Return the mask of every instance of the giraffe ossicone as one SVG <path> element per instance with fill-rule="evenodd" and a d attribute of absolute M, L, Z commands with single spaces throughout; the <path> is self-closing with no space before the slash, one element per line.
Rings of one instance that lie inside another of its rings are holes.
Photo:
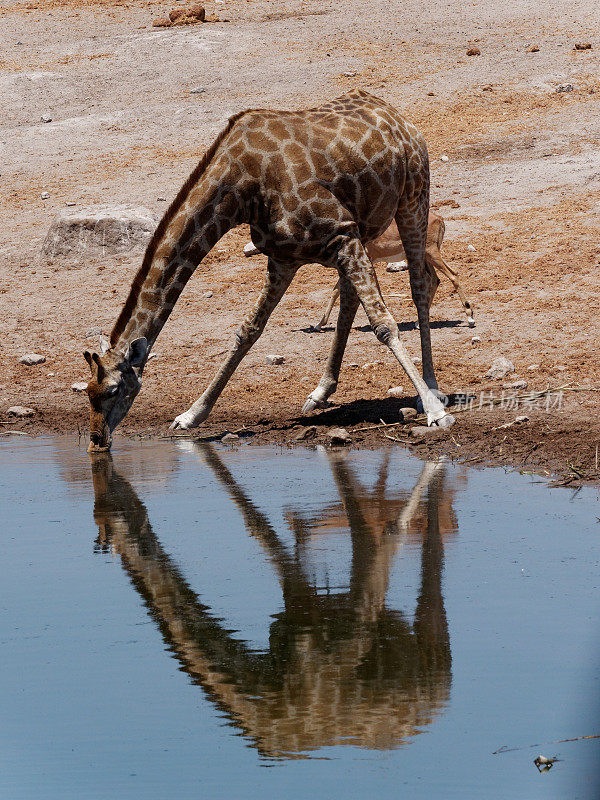
<path fill-rule="evenodd" d="M 154 233 L 110 337 L 110 349 L 103 355 L 85 354 L 92 373 L 88 388 L 91 407 L 91 450 L 109 448 L 112 431 L 125 416 L 140 389 L 143 370 L 152 347 L 186 283 L 207 253 L 228 230 L 244 222 L 250 225 L 253 244 L 268 257 L 267 275 L 259 301 L 240 327 L 226 359 L 201 397 L 173 422 L 172 429 L 190 429 L 204 421 L 239 363 L 261 334 L 271 314 L 302 264 L 318 263 L 336 270 L 340 279 L 340 309 L 333 343 L 323 376 L 311 398 L 324 403 L 336 390 L 345 347 L 358 306 L 362 304 L 377 338 L 390 349 L 411 379 L 427 411 L 429 424 L 448 426 L 454 420 L 430 389 L 437 389 L 430 342 L 429 305 L 438 281 L 425 262 L 429 200 L 429 164 L 426 144 L 417 129 L 389 104 L 359 89 L 316 108 L 302 111 L 247 110 L 232 117 L 178 193 Z M 387 229 L 394 219 L 406 257 L 420 331 L 423 371 L 421 377 L 402 343 L 395 322 L 380 293 L 374 269 L 364 247 Z"/>

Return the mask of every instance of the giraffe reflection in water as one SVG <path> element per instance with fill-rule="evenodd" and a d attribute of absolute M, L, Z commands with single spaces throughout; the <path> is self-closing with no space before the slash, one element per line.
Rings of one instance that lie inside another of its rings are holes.
<path fill-rule="evenodd" d="M 456 531 L 451 510 L 452 492 L 444 493 L 445 465 L 439 462 L 425 462 L 412 492 L 402 500 L 384 501 L 388 463 L 385 456 L 374 493 L 368 494 L 358 482 L 344 454 L 327 454 L 351 537 L 352 550 L 349 585 L 342 592 L 322 593 L 309 578 L 305 557 L 308 538 L 339 523 L 340 507 L 327 508 L 321 519 L 304 519 L 297 510 L 285 513 L 297 544 L 291 550 L 235 479 L 216 450 L 205 444 L 193 445 L 242 514 L 247 532 L 261 544 L 280 581 L 284 609 L 272 619 L 268 652 L 257 652 L 235 637 L 187 583 L 178 566 L 163 549 L 150 524 L 145 507 L 128 481 L 116 472 L 109 455 L 92 456 L 95 497 L 94 518 L 99 530 L 97 547 L 117 553 L 136 590 L 140 593 L 167 643 L 193 681 L 203 687 L 209 698 L 264 755 L 272 757 L 296 757 L 318 748 L 342 744 L 388 749 L 406 742 L 443 711 L 449 697 L 451 678 L 450 643 L 442 590 L 444 531 Z M 385 600 L 394 556 L 406 539 L 422 538 L 420 584 L 413 623 L 401 612 L 387 608 Z"/>

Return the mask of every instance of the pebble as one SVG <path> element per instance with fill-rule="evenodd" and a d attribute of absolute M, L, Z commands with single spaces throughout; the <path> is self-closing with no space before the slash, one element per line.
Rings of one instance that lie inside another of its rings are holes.
<path fill-rule="evenodd" d="M 510 360 L 502 356 L 495 358 L 492 362 L 490 368 L 485 375 L 486 378 L 489 378 L 494 380 L 503 378 L 508 374 L 515 371 L 515 366 Z"/>
<path fill-rule="evenodd" d="M 33 353 L 29 353 L 19 358 L 19 363 L 30 366 L 40 364 L 46 362 L 46 358 L 39 354 Z"/>
<path fill-rule="evenodd" d="M 352 440 L 350 435 L 346 429 L 342 428 L 332 428 L 327 434 L 327 438 L 332 445 L 339 444 L 345 445 L 350 443 Z"/>
<path fill-rule="evenodd" d="M 576 43 L 574 47 L 574 50 L 581 51 L 587 50 L 591 50 L 592 48 L 592 44 L 588 42 L 589 43 Z"/>
<path fill-rule="evenodd" d="M 381 361 L 374 361 L 372 362 L 367 362 L 362 365 L 362 369 L 365 370 L 375 368 L 384 363 Z"/>
<path fill-rule="evenodd" d="M 565 93 L 572 92 L 574 88 L 572 84 L 568 83 L 564 83 L 566 84 L 561 84 L 555 87 L 555 93 Z"/>
<path fill-rule="evenodd" d="M 270 365 L 282 365 L 285 361 L 285 357 L 282 355 L 272 354 L 266 355 L 266 363 Z"/>
<path fill-rule="evenodd" d="M 440 157 L 440 161 L 445 163 L 449 161 L 449 157 L 445 155 L 443 155 Z"/>
<path fill-rule="evenodd" d="M 55 377 L 55 373 L 53 372 L 49 372 L 47 373 L 48 377 Z"/>
<path fill-rule="evenodd" d="M 504 383 L 502 386 L 503 389 L 523 390 L 528 388 L 528 382 L 524 380 L 520 380 L 510 383 Z"/>
<path fill-rule="evenodd" d="M 466 55 L 469 56 L 480 56 L 481 52 L 479 48 L 477 47 L 471 47 L 466 51 Z"/>
<path fill-rule="evenodd" d="M 403 260 L 398 262 L 389 262 L 386 267 L 386 271 L 392 273 L 400 272 L 407 269 L 408 267 L 407 261 Z"/>
<path fill-rule="evenodd" d="M 529 371 L 534 371 L 538 369 L 539 369 L 540 365 L 538 364 L 533 364 L 527 367 L 528 372 Z"/>
<path fill-rule="evenodd" d="M 345 72 L 342 74 L 346 77 L 353 77 L 357 75 L 358 74 L 354 71 L 352 72 Z"/>
<path fill-rule="evenodd" d="M 41 122 L 44 123 L 48 123 L 52 122 L 52 117 L 49 115 L 45 114 L 41 116 Z"/>
<path fill-rule="evenodd" d="M 553 368 L 555 372 L 556 371 L 562 372 L 567 370 L 567 367 L 563 365 L 558 365 Z"/>
<path fill-rule="evenodd" d="M 7 413 L 9 416 L 13 416 L 21 418 L 25 418 L 32 417 L 35 413 L 34 409 L 18 405 L 8 408 Z"/>
<path fill-rule="evenodd" d="M 206 93 L 206 89 L 207 88 L 198 86 L 199 87 L 195 87 L 190 90 L 190 94 L 201 94 Z"/>
<path fill-rule="evenodd" d="M 239 440 L 239 436 L 237 434 L 233 433 L 227 433 L 221 438 L 221 442 L 227 443 L 230 442 L 234 442 Z"/>
<path fill-rule="evenodd" d="M 529 47 L 526 52 L 528 53 L 532 53 L 539 52 L 539 48 L 540 49 L 537 45 L 534 44 Z"/>
<path fill-rule="evenodd" d="M 50 198 L 50 196 L 49 192 L 45 191 L 43 192 L 42 192 L 40 196 L 42 200 L 46 200 Z"/>
<path fill-rule="evenodd" d="M 85 392 L 87 388 L 88 383 L 83 381 L 81 382 L 76 382 L 71 385 L 71 387 L 72 391 L 77 392 Z"/>
<path fill-rule="evenodd" d="M 402 386 L 395 386 L 390 388 L 389 387 L 387 394 L 393 397 L 399 397 L 403 396 L 404 392 L 404 390 Z"/>
<path fill-rule="evenodd" d="M 213 297 L 213 292 L 209 290 L 209 291 L 204 292 L 202 296 L 205 298 L 209 298 Z"/>
<path fill-rule="evenodd" d="M 481 337 L 477 335 L 474 335 L 471 339 L 471 343 L 473 344 L 480 343 L 481 341 Z"/>
<path fill-rule="evenodd" d="M 476 247 L 471 244 L 470 243 L 467 247 L 467 251 L 472 252 L 476 252 Z"/>
<path fill-rule="evenodd" d="M 399 412 L 399 420 L 402 422 L 407 422 L 413 419 L 417 416 L 417 412 L 415 408 L 409 407 L 402 407 Z"/>
<path fill-rule="evenodd" d="M 259 253 L 260 251 L 256 248 L 252 242 L 249 242 L 244 246 L 243 251 L 245 256 L 250 257 Z"/>
<path fill-rule="evenodd" d="M 294 441 L 303 441 L 310 440 L 315 438 L 317 434 L 317 426 L 310 426 L 305 428 L 302 428 L 294 438 Z"/>
<path fill-rule="evenodd" d="M 430 426 L 413 426 L 410 431 L 410 435 L 415 438 L 420 438 L 432 435 L 437 434 L 445 429 L 435 425 Z"/>

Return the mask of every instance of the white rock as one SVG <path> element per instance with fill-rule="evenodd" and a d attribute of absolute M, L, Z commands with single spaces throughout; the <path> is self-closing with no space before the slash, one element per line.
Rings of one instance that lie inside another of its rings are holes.
<path fill-rule="evenodd" d="M 29 353 L 19 358 L 19 363 L 30 366 L 35 365 L 41 364 L 46 362 L 46 358 L 39 354 L 33 353 Z"/>
<path fill-rule="evenodd" d="M 389 262 L 386 267 L 386 271 L 392 273 L 403 271 L 407 269 L 408 267 L 407 261 L 403 260 L 398 262 Z"/>
<path fill-rule="evenodd" d="M 476 248 L 472 244 L 468 244 L 470 245 L 467 245 L 467 250 L 470 252 L 476 252 Z"/>
<path fill-rule="evenodd" d="M 158 216 L 143 206 L 123 203 L 115 205 L 99 204 L 62 209 L 53 221 L 42 246 L 42 257 L 49 258 L 64 256 L 80 256 L 84 255 L 101 256 L 126 252 L 138 247 L 145 247 L 158 223 Z"/>
<path fill-rule="evenodd" d="M 256 248 L 252 242 L 249 242 L 244 246 L 243 251 L 245 256 L 248 257 L 259 254 L 260 251 Z"/>
<path fill-rule="evenodd" d="M 520 390 L 527 389 L 528 385 L 527 381 L 523 380 L 519 380 L 511 383 L 504 383 L 503 386 L 504 389 Z"/>
<path fill-rule="evenodd" d="M 572 92 L 574 88 L 572 84 L 568 83 L 563 83 L 565 84 L 560 84 L 556 86 L 555 91 L 555 93 L 565 93 Z"/>
<path fill-rule="evenodd" d="M 40 196 L 42 200 L 46 200 L 50 198 L 50 196 L 49 192 L 45 191 L 43 191 Z"/>
<path fill-rule="evenodd" d="M 387 394 L 394 397 L 399 397 L 403 396 L 404 392 L 404 390 L 402 386 L 395 386 L 389 388 Z"/>
<path fill-rule="evenodd" d="M 539 369 L 540 365 L 538 364 L 533 364 L 527 367 L 528 372 L 529 371 L 534 371 L 538 369 Z"/>
<path fill-rule="evenodd" d="M 48 123 L 52 122 L 52 118 L 50 115 L 46 114 L 45 114 L 41 116 L 41 122 L 44 123 Z"/>
<path fill-rule="evenodd" d="M 203 297 L 208 299 L 209 298 L 213 297 L 213 292 L 211 291 L 207 291 L 203 293 Z"/>
<path fill-rule="evenodd" d="M 225 443 L 238 441 L 240 437 L 236 434 L 232 433 L 226 433 L 221 439 L 221 441 Z"/>
<path fill-rule="evenodd" d="M 449 161 L 449 157 L 445 155 L 443 155 L 440 157 L 440 161 L 445 163 Z"/>
<path fill-rule="evenodd" d="M 87 388 L 88 383 L 83 381 L 81 382 L 77 382 L 72 384 L 71 387 L 72 391 L 77 392 L 85 392 Z"/>
<path fill-rule="evenodd" d="M 266 355 L 266 363 L 270 365 L 282 365 L 285 361 L 285 357 L 282 355 L 272 354 Z"/>
<path fill-rule="evenodd" d="M 476 335 L 474 335 L 471 339 L 471 343 L 476 344 L 476 343 L 480 343 L 482 341 L 480 336 Z"/>
<path fill-rule="evenodd" d="M 193 94 L 203 94 L 207 92 L 206 87 L 198 86 L 191 89 L 190 88 L 190 93 Z"/>
<path fill-rule="evenodd" d="M 7 413 L 9 416 L 13 416 L 17 417 L 22 418 L 32 417 L 35 413 L 34 409 L 18 405 L 8 408 Z"/>
<path fill-rule="evenodd" d="M 553 368 L 556 371 L 562 372 L 567 370 L 567 367 L 563 365 L 558 365 Z"/>
<path fill-rule="evenodd" d="M 485 375 L 485 377 L 495 380 L 503 378 L 508 374 L 515 371 L 515 366 L 510 360 L 502 356 L 501 356 L 494 359 L 489 370 Z"/>

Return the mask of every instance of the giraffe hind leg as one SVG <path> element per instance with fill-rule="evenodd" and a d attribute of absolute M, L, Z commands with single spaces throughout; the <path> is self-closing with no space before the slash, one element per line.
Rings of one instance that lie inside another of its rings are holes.
<path fill-rule="evenodd" d="M 236 368 L 253 345 L 261 335 L 270 316 L 288 288 L 295 273 L 293 269 L 269 259 L 267 277 L 260 297 L 253 311 L 246 317 L 237 334 L 234 346 L 208 387 L 198 400 L 185 412 L 176 417 L 170 428 L 183 430 L 194 428 L 206 419 Z"/>

